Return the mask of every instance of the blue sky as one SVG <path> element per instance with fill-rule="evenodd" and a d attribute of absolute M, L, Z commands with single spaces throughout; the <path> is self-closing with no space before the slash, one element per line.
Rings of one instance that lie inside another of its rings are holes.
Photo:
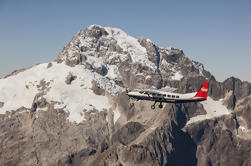
<path fill-rule="evenodd" d="M 119 27 L 129 34 L 137 38 L 144 36 L 150 39 L 160 46 L 172 46 L 183 49 L 185 53 L 189 58 L 203 63 L 207 69 L 215 76 L 217 80 L 222 81 L 231 76 L 234 76 L 247 81 L 251 82 L 251 1 L 214 0 L 206 1 L 187 1 L 183 0 L 171 1 L 158 1 L 142 0 L 134 1 L 130 0 L 124 1 L 120 0 L 100 1 L 95 0 L 89 1 L 63 0 L 0 0 L 0 77 L 5 75 L 16 69 L 27 67 L 38 63 L 47 62 L 55 59 L 64 46 L 69 42 L 75 33 L 91 24 L 98 24 L 104 26 Z"/>

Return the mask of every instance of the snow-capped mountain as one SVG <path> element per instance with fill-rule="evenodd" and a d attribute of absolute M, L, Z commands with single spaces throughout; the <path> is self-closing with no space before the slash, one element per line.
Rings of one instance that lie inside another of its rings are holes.
<path fill-rule="evenodd" d="M 157 88 L 163 87 L 167 85 L 168 80 L 181 80 L 188 72 L 187 67 L 191 72 L 188 73 L 199 76 L 210 75 L 204 69 L 202 65 L 197 62 L 191 61 L 183 55 L 182 51 L 171 47 L 165 48 L 159 48 L 152 42 L 148 39 L 142 38 L 138 40 L 128 35 L 123 31 L 117 28 L 103 27 L 96 25 L 92 25 L 76 34 L 68 45 L 63 50 L 59 55 L 55 62 L 40 64 L 1 80 L 0 85 L 1 88 L 0 101 L 5 104 L 0 108 L 0 113 L 4 113 L 7 111 L 16 110 L 22 107 L 29 109 L 31 108 L 35 97 L 39 95 L 35 100 L 40 100 L 45 99 L 48 103 L 55 102 L 54 108 L 59 109 L 63 109 L 69 113 L 69 120 L 72 122 L 81 122 L 84 118 L 83 111 L 89 111 L 93 109 L 100 110 L 109 110 L 112 106 L 112 101 L 109 101 L 109 94 L 112 98 L 125 91 L 125 87 L 131 87 L 130 82 L 142 83 Z M 96 94 L 94 88 L 100 88 L 106 92 L 102 95 Z M 131 76 L 135 76 L 135 80 L 132 80 Z M 72 79 L 68 84 L 67 79 Z M 41 108 L 43 111 L 47 108 Z M 154 79 L 158 76 L 158 80 Z M 158 82 L 155 83 L 152 79 Z"/>
<path fill-rule="evenodd" d="M 212 147 L 219 149 L 216 145 L 222 141 L 216 138 L 221 136 L 223 140 L 231 137 L 225 132 L 230 132 L 232 137 L 239 141 L 241 145 L 249 145 L 251 136 L 250 115 L 250 107 L 251 83 L 243 82 L 235 78 L 230 78 L 221 83 L 216 81 L 212 75 L 204 69 L 202 64 L 189 59 L 182 50 L 171 47 L 160 48 L 149 39 L 142 38 L 137 39 L 116 28 L 104 27 L 97 25 L 92 25 L 77 33 L 53 62 L 40 64 L 26 69 L 16 71 L 0 80 L 0 134 L 0 141 L 1 145 L 0 154 L 0 162 L 4 165 L 116 165 L 207 165 L 207 163 L 218 163 L 229 165 L 219 153 L 213 153 Z M 210 81 L 209 97 L 206 102 L 177 105 L 167 103 L 162 111 L 158 109 L 154 111 L 150 109 L 151 102 L 139 101 L 131 106 L 125 93 L 125 89 L 144 88 L 158 88 L 172 87 L 183 93 L 197 91 L 201 84 L 205 79 Z M 237 156 L 246 151 L 245 146 L 237 149 L 235 145 L 232 149 Z M 248 163 L 249 151 L 247 156 L 240 160 L 240 163 Z M 230 156 L 221 145 L 219 150 L 226 156 Z M 207 139 L 207 132 L 217 136 Z M 229 144 L 237 143 L 230 139 Z M 219 159 L 215 159 L 215 155 L 220 155 Z"/>

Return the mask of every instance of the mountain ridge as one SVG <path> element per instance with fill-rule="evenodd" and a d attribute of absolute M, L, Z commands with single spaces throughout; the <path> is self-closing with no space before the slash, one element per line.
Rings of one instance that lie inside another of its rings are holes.
<path fill-rule="evenodd" d="M 195 165 L 232 165 L 240 164 L 248 165 L 250 153 L 246 147 L 251 146 L 251 125 L 249 124 L 251 103 L 251 84 L 232 77 L 222 82 L 217 82 L 213 75 L 206 71 L 201 63 L 188 59 L 182 50 L 170 47 L 166 48 L 159 47 L 149 40 L 144 38 L 136 39 L 128 35 L 120 29 L 92 25 L 77 33 L 59 54 L 57 58 L 52 62 L 36 65 L 25 70 L 16 71 L 0 81 L 1 92 L 0 97 L 0 134 L 0 141 L 1 145 L 0 162 L 4 165 L 182 165 L 186 164 Z M 172 87 L 183 93 L 196 92 L 201 85 L 206 80 L 210 82 L 209 95 L 208 101 L 201 103 L 179 104 L 164 104 L 164 109 L 150 110 L 151 102 L 139 101 L 132 104 L 125 93 L 125 88 L 153 88 Z M 237 161 L 225 160 L 236 155 Z M 242 152 L 246 152 L 245 156 L 241 158 Z M 228 153 L 227 146 L 231 148 Z M 224 144 L 224 139 L 228 140 Z"/>

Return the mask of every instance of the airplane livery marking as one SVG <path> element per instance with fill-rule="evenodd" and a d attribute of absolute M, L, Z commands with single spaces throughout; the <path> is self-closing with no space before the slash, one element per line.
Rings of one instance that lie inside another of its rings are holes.
<path fill-rule="evenodd" d="M 206 89 L 203 87 L 202 86 L 201 91 L 206 92 L 209 90 L 207 89 Z"/>

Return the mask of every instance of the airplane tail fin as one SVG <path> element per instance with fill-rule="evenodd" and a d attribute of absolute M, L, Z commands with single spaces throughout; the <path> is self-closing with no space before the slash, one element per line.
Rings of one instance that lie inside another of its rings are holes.
<path fill-rule="evenodd" d="M 207 100 L 207 96 L 209 84 L 209 82 L 204 82 L 202 86 L 198 92 L 196 93 L 195 97 L 205 98 L 203 99 Z"/>

